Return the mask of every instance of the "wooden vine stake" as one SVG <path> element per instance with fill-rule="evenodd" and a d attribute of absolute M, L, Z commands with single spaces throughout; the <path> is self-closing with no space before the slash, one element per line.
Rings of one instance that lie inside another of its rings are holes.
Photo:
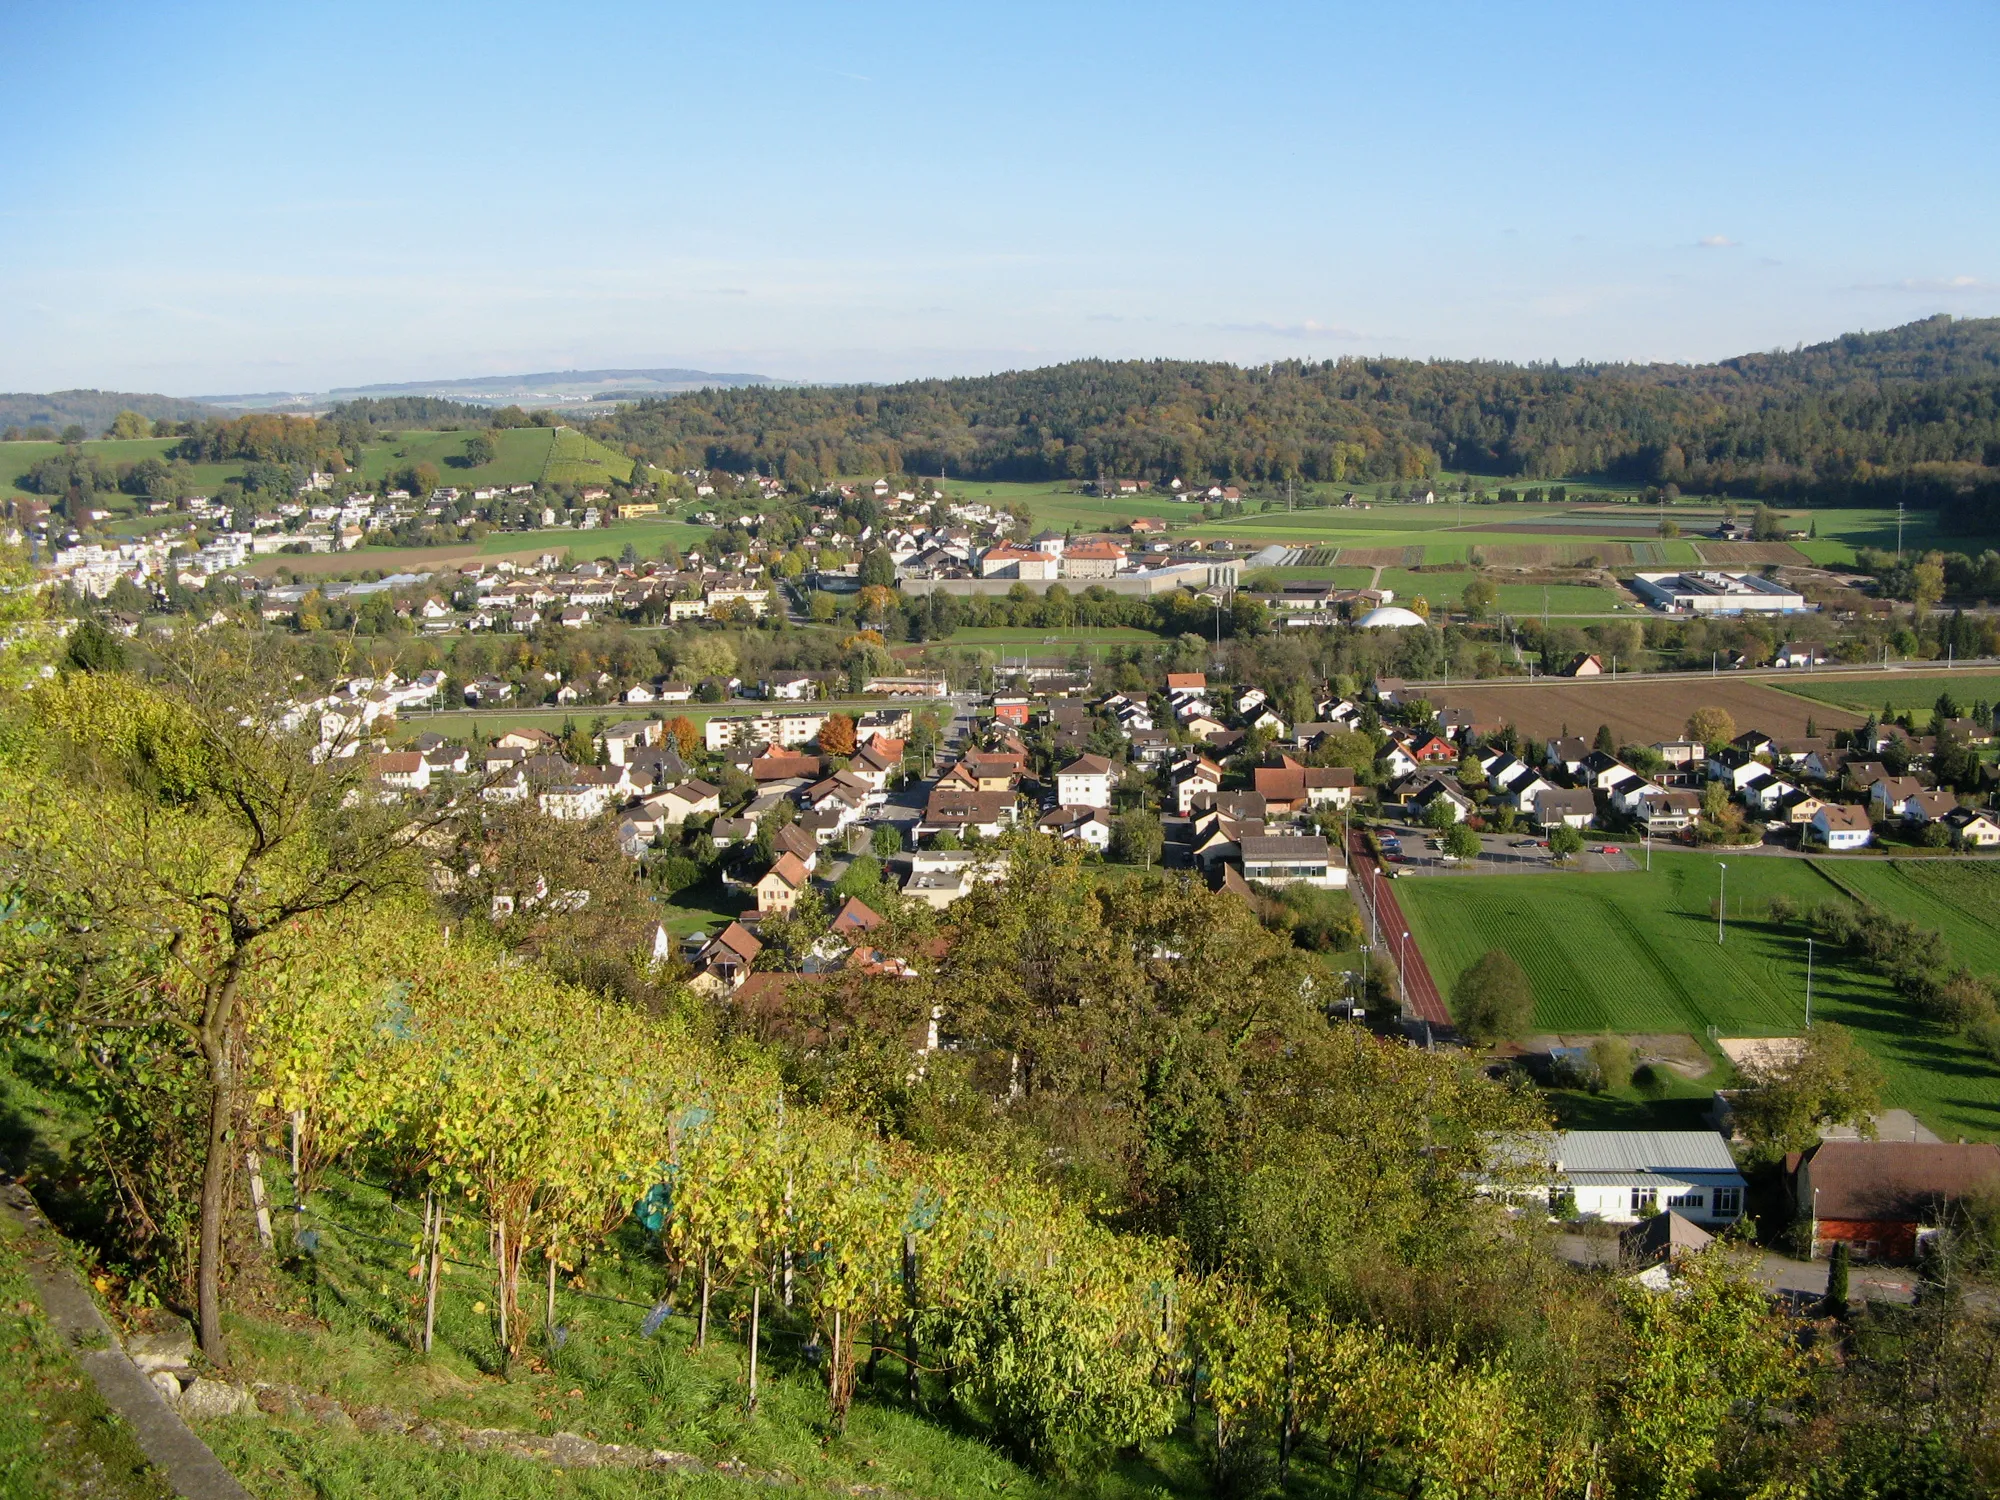
<path fill-rule="evenodd" d="M 705 1348 L 707 1338 L 709 1321 L 711 1280 L 710 1275 L 710 1250 L 704 1245 L 701 1263 L 699 1309 L 696 1345 L 697 1350 Z"/>
<path fill-rule="evenodd" d="M 916 1236 L 907 1232 L 903 1238 L 903 1285 L 905 1304 L 904 1334 L 905 1384 L 907 1398 L 914 1403 L 919 1393 L 919 1377 L 917 1323 L 919 1300 Z"/>
<path fill-rule="evenodd" d="M 497 1250 L 499 1334 L 501 1364 L 504 1372 L 508 1361 L 509 1348 L 508 1309 L 507 1244 L 504 1220 L 496 1220 L 495 1227 Z"/>
<path fill-rule="evenodd" d="M 752 1283 L 752 1306 L 749 1337 L 748 1409 L 753 1414 L 758 1404 L 758 1354 L 762 1287 L 761 1283 Z"/>
<path fill-rule="evenodd" d="M 441 1266 L 441 1234 L 444 1215 L 441 1204 L 437 1203 L 433 1194 L 426 1194 L 426 1289 L 423 1349 L 427 1356 L 433 1349 L 436 1304 Z"/>
<path fill-rule="evenodd" d="M 272 1249 L 273 1244 L 272 1226 L 259 1155 L 255 1150 L 246 1152 L 246 1161 L 255 1216 L 259 1245 L 266 1250 Z"/>
<path fill-rule="evenodd" d="M 545 1338 L 552 1349 L 554 1345 L 555 1331 L 555 1308 L 557 1269 L 557 1258 L 554 1246 L 552 1242 L 547 1251 L 547 1286 L 545 1316 Z"/>

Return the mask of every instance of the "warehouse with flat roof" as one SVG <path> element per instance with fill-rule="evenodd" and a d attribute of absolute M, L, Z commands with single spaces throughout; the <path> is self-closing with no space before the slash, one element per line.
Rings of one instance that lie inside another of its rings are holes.
<path fill-rule="evenodd" d="M 1633 590 L 1650 606 L 1670 614 L 1737 614 L 1745 612 L 1793 613 L 1816 609 L 1800 594 L 1771 579 L 1759 575 L 1711 570 L 1699 570 L 1685 573 L 1638 573 L 1632 580 Z"/>

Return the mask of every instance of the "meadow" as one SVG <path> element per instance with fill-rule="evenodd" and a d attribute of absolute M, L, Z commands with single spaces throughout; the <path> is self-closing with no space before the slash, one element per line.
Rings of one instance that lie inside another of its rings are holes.
<path fill-rule="evenodd" d="M 1446 993 L 1456 975 L 1490 948 L 1505 950 L 1526 970 L 1535 989 L 1537 1029 L 1567 1034 L 1681 1032 L 1706 1042 L 1711 1025 L 1723 1036 L 1791 1035 L 1803 1030 L 1807 955 L 1803 934 L 1762 919 L 1775 895 L 1812 905 L 1845 894 L 1838 882 L 1866 883 L 1889 909 L 1942 929 L 1958 954 L 1979 965 L 1998 958 L 1980 912 L 2000 909 L 2000 868 L 1984 864 L 1905 874 L 1906 864 L 1654 851 L 1650 873 L 1530 876 L 1456 876 L 1407 881 L 1397 892 L 1421 947 Z M 1891 1104 L 1909 1108 L 1941 1135 L 2000 1140 L 2000 1067 L 1910 1011 L 1880 980 L 1821 950 L 1814 967 L 1813 1018 L 1847 1025 L 1883 1068 Z M 1714 907 L 1726 862 L 1729 917 L 1720 944 Z"/>
<path fill-rule="evenodd" d="M 1937 698 L 1948 690 L 1967 712 L 1975 699 L 2000 700 L 2000 673 L 1989 670 L 1907 672 L 1885 677 L 1856 678 L 1844 676 L 1808 677 L 1782 683 L 1784 691 L 1818 702 L 1839 706 L 1859 713 L 1878 712 L 1886 706 L 1900 712 L 1908 710 L 1920 727 L 1927 726 Z"/>

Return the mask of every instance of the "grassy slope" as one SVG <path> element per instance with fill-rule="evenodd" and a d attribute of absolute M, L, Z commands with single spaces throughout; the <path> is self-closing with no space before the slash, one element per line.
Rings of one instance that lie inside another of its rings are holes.
<path fill-rule="evenodd" d="M 1781 1035 L 1802 1030 L 1806 954 L 1801 938 L 1742 913 L 1759 911 L 1774 894 L 1814 903 L 1838 895 L 1835 887 L 1804 861 L 1748 855 L 1727 861 L 1731 917 L 1726 942 L 1718 946 L 1711 903 L 1718 887 L 1714 855 L 1655 852 L 1651 874 L 1445 877 L 1405 881 L 1398 892 L 1441 988 L 1490 947 L 1506 950 L 1527 970 L 1536 991 L 1536 1025 L 1555 1032 L 1668 1031 L 1702 1035 L 1711 1023 L 1724 1035 Z M 1823 960 L 1814 975 L 1814 1016 L 1851 1026 L 1888 1074 L 1892 1102 L 1910 1108 L 1946 1137 L 2000 1138 L 2000 1070 L 1964 1044 L 1913 1018 L 1879 979 Z M 1939 902 L 1908 913 L 1943 927 L 1956 949 L 1972 958 L 1985 940 L 1980 919 Z M 1828 866 L 1842 877 L 1873 878 L 1879 868 L 1848 860 Z"/>
<path fill-rule="evenodd" d="M 104 1500 L 166 1500 L 172 1491 L 146 1461 L 128 1427 L 105 1406 L 59 1336 L 49 1326 L 25 1272 L 18 1227 L 11 1218 L 0 1218 L 0 1494 L 16 1500 L 89 1495 Z"/>

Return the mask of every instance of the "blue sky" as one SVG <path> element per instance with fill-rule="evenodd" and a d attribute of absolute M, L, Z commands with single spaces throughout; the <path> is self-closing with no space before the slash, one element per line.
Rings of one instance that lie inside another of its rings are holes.
<path fill-rule="evenodd" d="M 2000 6 L 1967 4 L 1201 5 L 1005 4 L 143 5 L 73 2 L 9 12 L 4 145 L 0 145 L 0 389 L 85 386 L 195 394 L 620 365 L 682 365 L 823 380 L 975 373 L 1087 355 L 1263 359 L 1358 354 L 1690 360 L 1804 342 L 1933 314 L 2000 315 Z"/>

